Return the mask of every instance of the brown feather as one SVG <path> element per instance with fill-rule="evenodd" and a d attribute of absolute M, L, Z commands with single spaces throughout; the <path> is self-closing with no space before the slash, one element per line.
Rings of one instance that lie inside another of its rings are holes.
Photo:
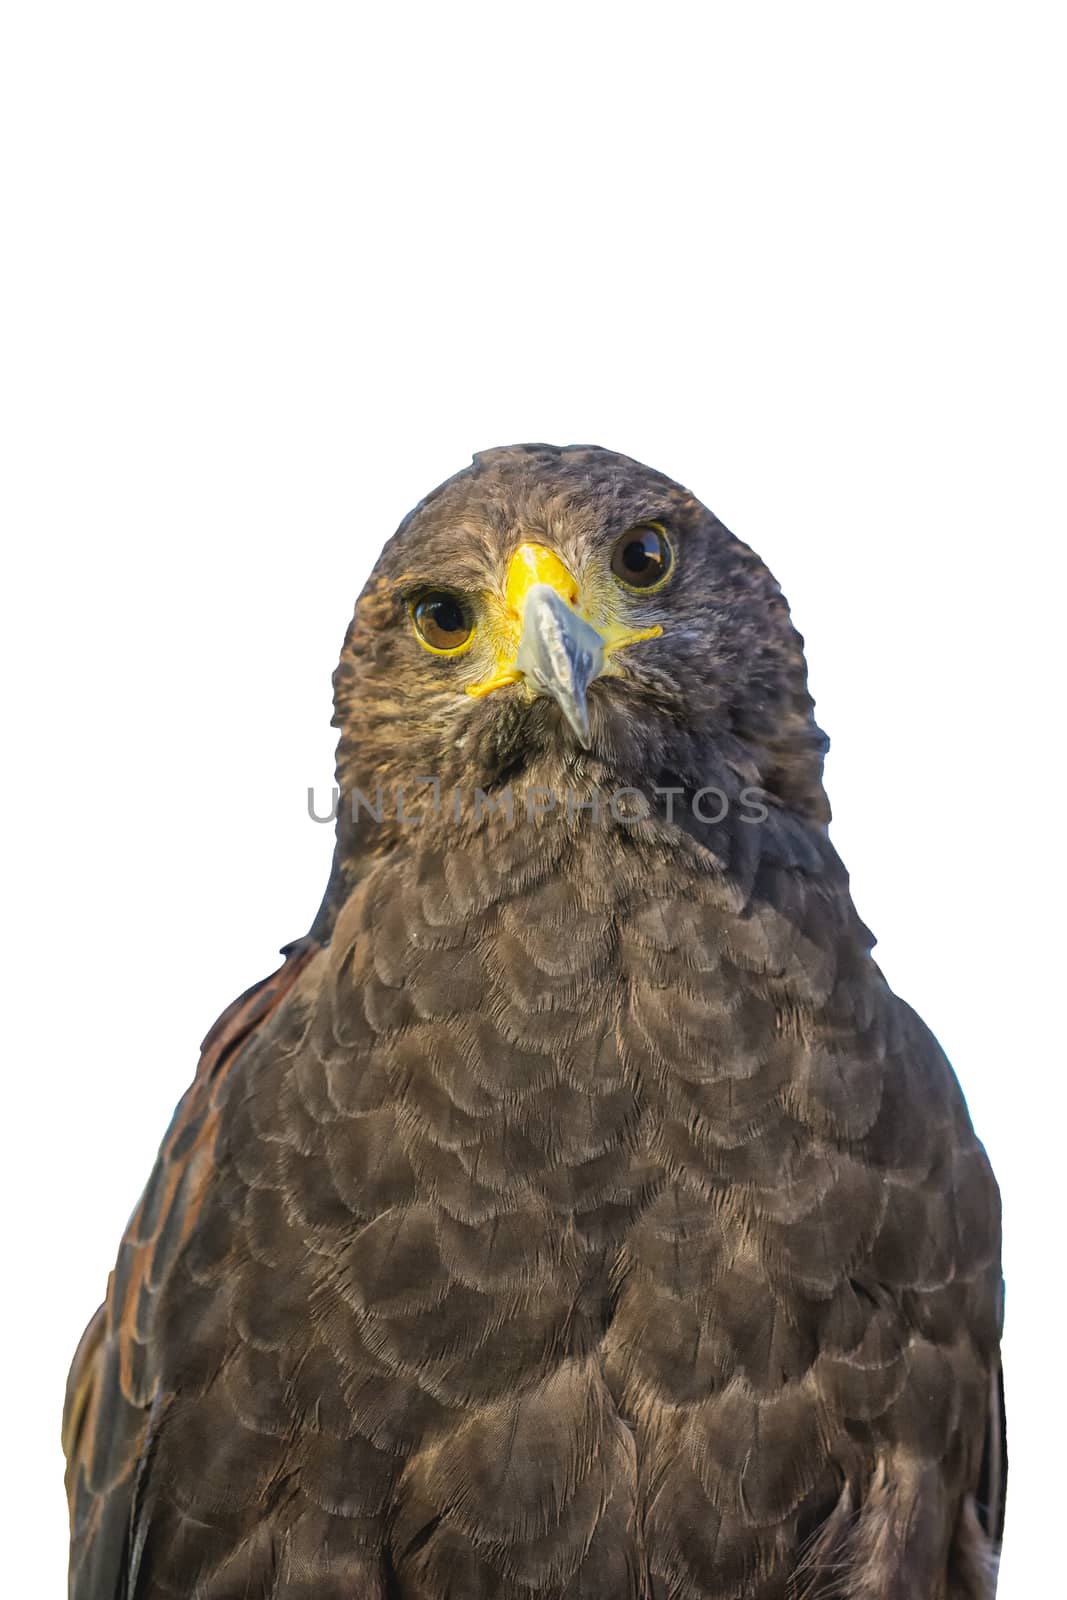
<path fill-rule="evenodd" d="M 72 1369 L 64 1426 L 72 1525 L 71 1600 L 447 1600 L 990 1600 L 1004 1504 L 998 1193 L 951 1069 L 927 1028 L 884 984 L 833 847 L 801 644 L 767 569 L 678 485 L 608 452 L 531 447 L 491 453 L 425 501 L 386 550 L 360 604 L 335 678 L 341 796 L 336 864 L 312 937 L 290 948 L 281 971 L 243 996 L 212 1030 Z M 412 584 L 448 579 L 482 597 L 499 591 L 502 562 L 532 528 L 593 588 L 618 531 L 653 516 L 669 526 L 680 550 L 678 581 L 652 602 L 664 637 L 592 689 L 590 749 L 578 751 L 547 701 L 463 694 L 465 666 L 420 654 L 407 613 Z M 673 821 L 660 806 L 635 823 L 563 810 L 533 820 L 500 804 L 478 822 L 445 806 L 417 827 L 352 818 L 351 794 L 425 779 L 473 792 L 671 787 L 682 797 Z M 707 823 L 688 802 L 712 783 L 731 801 L 721 823 Z M 768 800 L 764 822 L 749 826 L 738 805 L 752 783 Z"/>

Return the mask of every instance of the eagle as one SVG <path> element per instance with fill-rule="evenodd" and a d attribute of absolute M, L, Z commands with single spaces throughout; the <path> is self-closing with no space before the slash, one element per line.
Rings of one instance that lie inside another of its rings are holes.
<path fill-rule="evenodd" d="M 65 1410 L 71 1600 L 988 1600 L 995 1588 L 1006 1473 L 999 1192 L 952 1069 L 927 1026 L 885 983 L 829 834 L 823 756 L 799 633 L 762 560 L 677 482 L 601 447 L 531 444 L 488 451 L 421 501 L 385 546 L 357 604 L 335 675 L 336 846 L 327 890 L 309 931 L 212 1026 L 71 1367 Z"/>

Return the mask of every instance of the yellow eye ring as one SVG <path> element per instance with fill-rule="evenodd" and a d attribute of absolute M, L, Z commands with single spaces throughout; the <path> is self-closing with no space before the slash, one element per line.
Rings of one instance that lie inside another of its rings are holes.
<path fill-rule="evenodd" d="M 628 529 L 616 542 L 611 554 L 611 571 L 616 581 L 627 591 L 644 595 L 662 588 L 672 576 L 675 564 L 674 548 L 664 526 L 657 521 L 647 521 Z"/>
<path fill-rule="evenodd" d="M 471 647 L 475 631 L 468 604 L 462 596 L 453 591 L 444 589 L 431 589 L 423 592 L 412 601 L 410 611 L 414 631 L 421 646 L 432 654 L 450 657 L 461 655 Z"/>

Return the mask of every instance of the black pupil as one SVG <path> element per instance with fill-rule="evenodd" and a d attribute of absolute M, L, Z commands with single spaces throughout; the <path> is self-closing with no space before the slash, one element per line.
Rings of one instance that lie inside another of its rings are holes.
<path fill-rule="evenodd" d="M 424 613 L 438 630 L 444 633 L 462 632 L 465 625 L 461 608 L 452 597 L 443 596 L 427 601 Z"/>
<path fill-rule="evenodd" d="M 618 562 L 616 570 L 620 577 L 647 585 L 658 581 L 666 569 L 666 558 L 664 544 L 657 529 L 649 528 L 635 530 L 618 552 Z"/>
<path fill-rule="evenodd" d="M 426 596 L 416 607 L 416 620 L 424 636 L 430 643 L 438 645 L 459 644 L 469 633 L 469 626 L 462 605 L 456 597 L 446 593 Z"/>
<path fill-rule="evenodd" d="M 627 569 L 636 574 L 645 574 L 651 564 L 659 565 L 661 561 L 658 538 L 654 533 L 650 532 L 630 541 L 625 547 L 622 553 L 622 560 Z"/>

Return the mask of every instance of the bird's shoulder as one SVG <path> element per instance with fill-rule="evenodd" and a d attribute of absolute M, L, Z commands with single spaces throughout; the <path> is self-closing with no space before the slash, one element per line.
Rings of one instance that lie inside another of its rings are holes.
<path fill-rule="evenodd" d="M 145 1189 L 126 1227 L 105 1299 L 87 1325 L 72 1362 L 65 1395 L 62 1429 L 72 1541 L 72 1594 L 85 1596 L 112 1593 L 124 1561 L 137 1478 L 158 1380 L 158 1351 L 150 1337 L 156 1305 L 180 1250 L 193 1231 L 214 1166 L 215 1146 L 226 1086 L 246 1044 L 262 1031 L 319 951 L 317 942 L 307 937 L 285 948 L 282 967 L 245 991 L 222 1013 L 203 1040 L 195 1076 L 176 1110 Z"/>

